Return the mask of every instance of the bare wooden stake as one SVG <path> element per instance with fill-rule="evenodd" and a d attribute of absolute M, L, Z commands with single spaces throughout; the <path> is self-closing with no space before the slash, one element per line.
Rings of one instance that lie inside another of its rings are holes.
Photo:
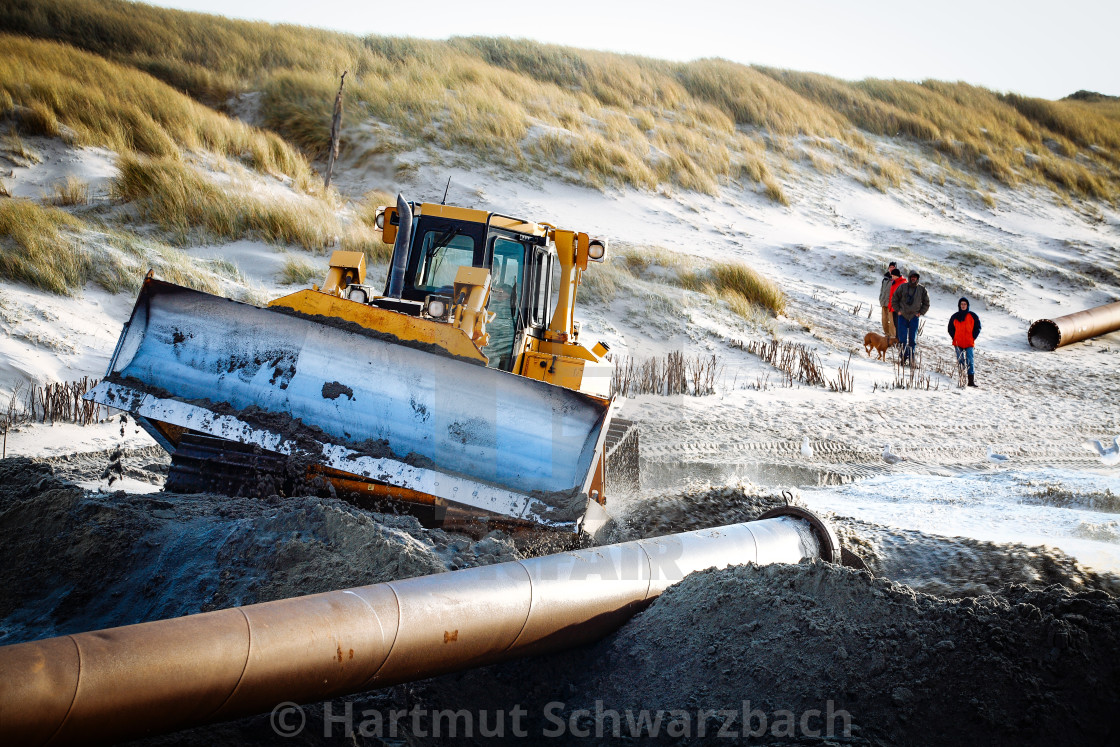
<path fill-rule="evenodd" d="M 331 129 L 331 141 L 325 178 L 324 188 L 329 188 L 332 177 L 334 165 L 338 155 L 340 133 L 342 114 L 342 96 L 345 77 L 348 71 L 344 71 L 341 76 L 340 81 L 340 86 L 336 98 L 332 120 Z"/>

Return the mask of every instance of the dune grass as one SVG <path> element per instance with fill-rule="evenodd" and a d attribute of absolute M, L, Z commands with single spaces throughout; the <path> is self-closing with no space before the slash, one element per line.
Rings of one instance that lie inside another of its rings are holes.
<path fill-rule="evenodd" d="M 176 158 L 182 150 L 209 150 L 240 160 L 258 171 L 291 177 L 298 184 L 309 184 L 310 170 L 303 156 L 274 133 L 258 130 L 213 111 L 147 74 L 66 45 L 0 34 L 0 101 L 10 102 L 0 114 L 9 113 L 19 124 L 20 129 L 29 135 L 66 136 L 78 144 L 103 146 L 119 152 L 131 151 L 158 158 Z"/>
<path fill-rule="evenodd" d="M 150 268 L 158 278 L 208 293 L 219 294 L 223 292 L 221 279 L 241 284 L 246 280 L 235 263 L 222 258 L 202 260 L 192 257 L 181 250 L 155 240 L 148 236 L 142 237 L 127 231 L 91 227 L 86 235 L 87 245 L 118 253 L 129 270 L 123 290 L 138 292 L 143 277 Z"/>
<path fill-rule="evenodd" d="M 353 206 L 354 212 L 353 220 L 348 223 L 341 236 L 341 248 L 350 251 L 361 251 L 365 254 L 368 267 L 387 263 L 391 257 L 393 246 L 382 241 L 381 231 L 376 229 L 375 222 L 377 207 L 395 205 L 395 198 L 384 192 L 373 190 L 368 192 Z"/>
<path fill-rule="evenodd" d="M 287 285 L 308 285 L 313 279 L 325 274 L 323 268 L 312 264 L 305 259 L 298 257 L 288 257 L 279 274 L 279 283 Z"/>
<path fill-rule="evenodd" d="M 175 249 L 128 233 L 89 224 L 59 208 L 41 205 L 26 199 L 0 199 L 0 277 L 63 296 L 78 296 L 89 282 L 111 293 L 138 292 L 145 272 L 151 267 L 161 279 L 211 293 L 220 293 L 219 276 L 230 271 L 220 262 L 204 265 Z"/>
<path fill-rule="evenodd" d="M 338 86 L 338 78 L 327 75 L 293 71 L 284 71 L 266 81 L 261 92 L 262 125 L 299 147 L 311 159 L 325 158 L 330 148 L 330 124 L 333 114 L 333 108 Z M 363 111 L 348 104 L 353 92 L 346 89 L 340 140 L 340 154 L 345 155 L 349 148 L 349 134 Z M 354 87 L 350 80 L 350 89 Z"/>
<path fill-rule="evenodd" d="M 702 291 L 726 301 L 734 312 L 748 319 L 755 315 L 755 309 L 760 309 L 769 314 L 776 315 L 784 313 L 786 306 L 785 296 L 778 285 L 752 268 L 740 262 L 717 262 L 701 270 L 683 272 L 680 276 L 680 283 L 686 288 Z"/>
<path fill-rule="evenodd" d="M 695 262 L 693 258 L 662 247 L 650 246 L 622 246 L 613 252 L 608 264 L 624 266 L 627 271 L 636 277 L 655 280 L 667 278 L 676 278 L 681 272 L 691 268 Z"/>
<path fill-rule="evenodd" d="M 214 240 L 231 240 L 254 238 L 275 243 L 297 244 L 309 250 L 322 252 L 338 233 L 338 221 L 329 205 L 313 198 L 300 199 L 257 195 L 235 184 L 226 188 L 205 177 L 194 168 L 175 158 L 152 158 L 126 153 L 118 161 L 120 172 L 114 183 L 113 198 L 133 204 L 140 218 L 161 227 L 175 243 L 187 243 L 196 237 Z"/>
<path fill-rule="evenodd" d="M 630 282 L 633 278 L 625 267 L 612 262 L 591 267 L 582 274 L 577 298 L 582 302 L 608 304 L 620 290 L 633 287 Z"/>
<path fill-rule="evenodd" d="M 726 302 L 732 311 L 751 322 L 764 323 L 766 319 L 785 312 L 786 302 L 785 295 L 777 284 L 743 263 L 735 262 L 702 263 L 699 259 L 661 248 L 634 246 L 619 250 L 606 264 L 593 266 L 583 275 L 580 290 L 582 299 L 604 303 L 611 301 L 619 292 L 626 291 L 633 293 L 641 281 L 679 286 Z"/>
<path fill-rule="evenodd" d="M 520 171 L 537 163 L 573 179 L 603 186 L 625 184 L 647 189 L 660 183 L 713 192 L 721 181 L 760 173 L 758 147 L 744 144 L 732 121 L 715 107 L 693 99 L 674 76 L 668 63 L 511 40 L 462 39 L 440 42 L 384 37 L 358 37 L 308 29 L 236 21 L 109 0 L 47 0 L 12 3 L 0 9 L 0 27 L 32 36 L 62 41 L 148 73 L 206 103 L 219 103 L 245 90 L 262 90 L 262 123 L 316 157 L 325 151 L 330 111 L 339 73 L 348 69 L 345 123 L 369 116 L 388 124 L 408 138 L 478 155 Z M 167 140 L 141 126 L 146 141 L 127 144 L 130 149 L 152 156 L 168 156 Z M 563 139 L 539 143 L 527 136 L 535 121 L 568 133 Z"/>
<path fill-rule="evenodd" d="M 344 142 L 356 122 L 372 117 L 412 147 L 433 145 L 517 171 L 538 170 L 598 186 L 677 187 L 711 193 L 736 181 L 782 204 L 789 200 L 776 176 L 792 148 L 830 154 L 808 162 L 846 170 L 874 189 L 898 189 L 910 170 L 876 141 L 912 140 L 980 180 L 1012 188 L 1025 184 L 1043 185 L 1064 196 L 1113 202 L 1120 198 L 1120 101 L 1087 97 L 1052 102 L 996 92 L 963 83 L 882 80 L 846 81 L 815 74 L 748 66 L 717 59 L 678 63 L 518 40 L 471 37 L 440 41 L 352 35 L 306 28 L 239 21 L 112 0 L 11 0 L 0 7 L 0 27 L 38 40 L 4 37 L 0 49 L 0 81 L 17 81 L 0 88 L 0 109 L 19 106 L 29 129 L 75 131 L 83 142 L 99 141 L 156 157 L 169 157 L 172 146 L 210 149 L 249 160 L 257 169 L 296 176 L 304 167 L 282 141 L 171 99 L 176 90 L 215 106 L 242 92 L 262 91 L 262 123 L 314 158 L 323 154 L 338 75 L 348 69 Z"/>
<path fill-rule="evenodd" d="M 208 270 L 218 276 L 236 283 L 245 283 L 246 279 L 237 264 L 233 261 L 222 258 L 214 258 L 206 261 L 205 265 Z"/>
<path fill-rule="evenodd" d="M 661 285 L 681 285 L 680 279 L 682 275 L 692 272 L 696 263 L 696 259 L 661 247 L 620 244 L 612 250 L 612 255 L 606 263 L 593 265 L 581 276 L 581 297 L 587 300 L 602 302 L 609 302 L 621 291 L 633 292 L 638 286 L 638 280 Z"/>
<path fill-rule="evenodd" d="M 149 253 L 146 258 L 146 263 L 158 278 L 165 281 L 211 294 L 220 294 L 222 289 L 217 276 L 196 260 L 179 250 L 164 246 Z"/>
<path fill-rule="evenodd" d="M 393 203 L 385 193 L 370 192 L 358 203 L 349 219 L 340 218 L 336 206 L 326 199 L 298 194 L 256 193 L 251 184 L 235 179 L 226 185 L 211 179 L 192 166 L 175 159 L 154 159 L 126 153 L 118 161 L 120 173 L 113 185 L 113 198 L 131 205 L 135 212 L 134 220 L 152 223 L 162 229 L 167 240 L 180 245 L 209 241 L 232 241 L 242 239 L 255 239 L 282 245 L 297 245 L 316 254 L 325 254 L 333 248 L 364 252 L 370 265 L 386 263 L 393 248 L 383 242 L 373 223 L 376 207 Z"/>
<path fill-rule="evenodd" d="M 94 252 L 80 234 L 86 227 L 83 222 L 60 209 L 38 205 L 28 199 L 0 199 L 0 277 L 61 295 L 76 296 L 89 281 L 115 293 L 128 288 L 133 268 L 121 256 Z"/>
<path fill-rule="evenodd" d="M 388 263 L 392 253 L 392 246 L 381 241 L 381 232 L 374 229 L 372 225 L 359 221 L 355 221 L 346 225 L 344 231 L 340 236 L 340 248 L 347 251 L 362 251 L 366 257 L 367 267 L 379 265 Z"/>
<path fill-rule="evenodd" d="M 804 97 L 757 69 L 718 59 L 710 59 L 684 64 L 678 68 L 677 76 L 692 95 L 711 104 L 726 114 L 738 125 L 749 125 L 761 128 L 773 134 L 790 136 L 799 134 L 838 138 L 843 137 L 849 125 L 833 111 Z"/>
<path fill-rule="evenodd" d="M 83 285 L 90 269 L 80 253 L 74 251 L 69 233 L 80 228 L 81 223 L 64 211 L 42 207 L 26 199 L 5 199 L 0 202 L 0 276 L 63 295 L 72 295 L 76 286 Z"/>
<path fill-rule="evenodd" d="M 234 20 L 116 0 L 9 0 L 0 6 L 0 27 L 14 34 L 64 42 L 148 73 L 201 100 L 214 104 L 225 101 L 229 96 L 259 83 L 261 71 L 288 69 L 303 70 L 343 70 L 362 53 L 362 44 L 356 37 L 313 29 Z"/>
<path fill-rule="evenodd" d="M 48 197 L 49 202 L 56 206 L 80 206 L 89 204 L 91 199 L 89 184 L 72 175 L 53 184 L 51 193 Z"/>
<path fill-rule="evenodd" d="M 42 163 L 42 157 L 37 151 L 29 147 L 14 127 L 9 127 L 8 131 L 0 137 L 0 156 L 17 166 L 25 167 Z"/>
<path fill-rule="evenodd" d="M 729 295 L 736 303 L 741 299 L 776 315 L 784 313 L 786 301 L 783 293 L 777 284 L 743 263 L 731 262 L 714 263 L 710 271 L 721 296 L 726 299 Z"/>

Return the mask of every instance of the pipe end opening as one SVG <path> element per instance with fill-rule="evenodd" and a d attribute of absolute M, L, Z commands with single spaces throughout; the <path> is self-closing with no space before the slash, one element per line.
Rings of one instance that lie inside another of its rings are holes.
<path fill-rule="evenodd" d="M 1038 320 L 1031 325 L 1028 331 L 1028 341 L 1031 346 L 1037 349 L 1045 351 L 1051 351 L 1055 349 L 1060 345 L 1061 339 L 1061 333 L 1057 325 L 1052 320 Z"/>
<path fill-rule="evenodd" d="M 825 562 L 842 563 L 842 553 L 839 540 L 833 529 L 813 513 L 799 506 L 787 505 L 772 509 L 759 516 L 758 520 L 787 516 L 803 520 L 807 523 L 818 545 L 819 558 Z"/>

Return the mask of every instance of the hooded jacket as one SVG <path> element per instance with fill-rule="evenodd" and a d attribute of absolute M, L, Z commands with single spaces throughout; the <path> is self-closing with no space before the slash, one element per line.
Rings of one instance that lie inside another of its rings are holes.
<path fill-rule="evenodd" d="M 879 306 L 886 308 L 889 306 L 890 294 L 892 287 L 892 282 L 894 278 L 888 271 L 883 277 L 879 294 Z"/>
<path fill-rule="evenodd" d="M 893 303 L 893 297 L 896 290 L 899 286 L 907 282 L 906 278 L 899 276 L 892 276 L 891 284 L 889 289 L 887 307 L 891 313 L 898 312 Z"/>
<path fill-rule="evenodd" d="M 951 316 L 948 325 L 948 332 L 955 347 L 962 348 L 969 348 L 974 347 L 974 342 L 981 330 L 981 324 L 977 315 L 969 310 L 969 300 L 963 297 L 958 302 L 958 311 Z M 966 307 L 964 311 L 959 311 L 959 306 L 962 301 Z"/>
<path fill-rule="evenodd" d="M 891 301 L 894 311 L 907 320 L 913 319 L 916 315 L 923 315 L 928 312 L 930 305 L 929 295 L 925 287 L 919 283 L 912 285 L 907 282 L 900 285 L 893 291 Z"/>

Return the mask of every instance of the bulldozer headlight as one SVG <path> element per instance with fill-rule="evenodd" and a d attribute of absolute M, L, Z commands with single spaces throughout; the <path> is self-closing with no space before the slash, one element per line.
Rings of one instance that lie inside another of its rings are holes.
<path fill-rule="evenodd" d="M 587 251 L 587 256 L 589 260 L 599 262 L 605 259 L 607 248 L 607 240 L 603 239 L 592 239 L 589 243 Z"/>
<path fill-rule="evenodd" d="M 448 303 L 449 299 L 441 296 L 428 296 L 426 300 L 426 312 L 429 317 L 440 319 L 446 316 L 448 309 Z"/>
<path fill-rule="evenodd" d="M 347 297 L 349 300 L 364 304 L 368 302 L 368 293 L 363 287 L 356 285 L 351 285 L 348 290 Z"/>
<path fill-rule="evenodd" d="M 384 229 L 385 216 L 384 215 L 384 208 L 379 208 L 376 213 L 374 222 L 377 229 Z"/>

